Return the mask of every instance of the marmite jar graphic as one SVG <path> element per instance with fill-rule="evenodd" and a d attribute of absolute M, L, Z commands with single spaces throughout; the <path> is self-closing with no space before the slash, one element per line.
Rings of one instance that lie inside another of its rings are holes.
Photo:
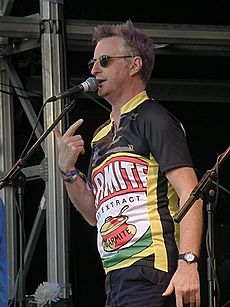
<path fill-rule="evenodd" d="M 118 216 L 115 217 L 109 216 L 105 219 L 105 223 L 101 227 L 100 231 L 102 238 L 102 244 L 105 251 L 114 251 L 118 249 L 123 246 L 132 239 L 136 232 L 136 227 L 133 225 L 127 223 L 128 217 L 124 215 L 122 215 L 122 212 L 127 209 L 128 206 L 125 206 L 121 211 Z"/>

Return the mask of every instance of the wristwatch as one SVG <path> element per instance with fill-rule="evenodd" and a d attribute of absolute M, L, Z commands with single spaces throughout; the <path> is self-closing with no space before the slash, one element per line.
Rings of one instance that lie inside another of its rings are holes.
<path fill-rule="evenodd" d="M 186 261 L 189 265 L 190 264 L 198 261 L 198 256 L 192 252 L 185 252 L 187 253 L 179 254 L 179 255 L 178 259 Z"/>

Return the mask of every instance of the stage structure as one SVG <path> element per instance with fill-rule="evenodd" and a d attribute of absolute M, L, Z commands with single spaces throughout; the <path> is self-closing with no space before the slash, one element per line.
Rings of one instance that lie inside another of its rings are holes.
<path fill-rule="evenodd" d="M 29 97 L 23 89 L 23 85 L 11 60 L 11 56 L 36 48 L 40 48 L 42 68 L 42 89 L 43 103 L 50 97 L 62 91 L 67 89 L 66 42 L 69 50 L 87 52 L 92 50 L 90 39 L 94 26 L 102 22 L 90 20 L 64 20 L 63 12 L 64 0 L 46 0 L 40 1 L 40 11 L 35 15 L 20 17 L 10 16 L 14 0 L 0 0 L 0 47 L 1 51 L 0 72 L 0 169 L 2 177 L 15 164 L 14 113 L 14 108 L 12 96 L 8 94 L 9 90 L 8 84 L 13 86 L 13 92 L 17 94 L 19 100 L 32 128 L 35 127 L 37 116 Z M 56 282 L 66 286 L 62 298 L 68 298 L 70 294 L 68 265 L 68 211 L 65 203 L 66 197 L 64 188 L 57 167 L 57 151 L 53 134 L 50 134 L 41 145 L 45 157 L 40 164 L 22 168 L 22 174 L 27 181 L 42 178 L 45 183 L 45 190 L 40 200 L 40 204 L 29 239 L 26 245 L 22 244 L 24 277 L 26 277 L 43 222 L 46 221 L 47 254 L 47 281 Z M 199 55 L 223 57 L 230 57 L 230 26 L 206 26 L 138 23 L 135 25 L 151 36 L 156 44 L 156 53 L 170 55 Z M 154 84 L 154 95 L 158 100 L 213 102 L 230 103 L 230 84 L 224 81 L 194 80 L 160 80 L 152 79 L 149 84 Z M 7 209 L 9 277 L 13 287 L 9 287 L 9 298 L 13 299 L 15 294 L 14 289 L 18 281 L 21 287 L 19 299 L 23 300 L 25 289 L 23 289 L 23 278 L 20 278 L 17 237 L 18 237 L 17 218 L 13 189 L 9 182 L 0 192 Z M 38 139 L 60 113 L 63 105 L 61 101 L 46 105 L 43 114 L 43 127 L 40 122 L 36 127 L 35 134 Z M 74 83 L 80 83 L 85 76 L 74 78 Z M 64 122 L 60 124 L 60 129 L 64 129 Z"/>
<path fill-rule="evenodd" d="M 45 192 L 41 199 L 40 205 L 27 246 L 23 246 L 24 257 L 24 279 L 26 276 L 33 252 L 45 214 L 46 218 L 47 240 L 47 280 L 51 282 L 57 282 L 65 286 L 63 294 L 64 298 L 68 298 L 69 294 L 68 264 L 67 235 L 67 216 L 66 207 L 64 203 L 64 188 L 57 169 L 56 158 L 56 148 L 53 134 L 50 134 L 45 140 L 42 145 L 45 157 L 41 164 L 22 169 L 23 174 L 26 176 L 27 180 L 36 179 L 36 177 L 41 177 L 45 180 L 46 184 Z M 29 25 L 21 25 L 23 20 L 27 21 L 26 17 L 18 19 L 18 23 L 13 23 L 4 22 L 4 29 L 12 29 L 12 37 L 18 37 L 17 32 L 20 36 L 21 44 L 19 43 L 18 48 L 16 52 L 23 52 L 23 48 L 33 48 L 39 44 L 41 48 L 43 91 L 43 97 L 44 101 L 55 93 L 59 93 L 66 87 L 65 82 L 65 58 L 62 33 L 63 33 L 63 5 L 49 1 L 41 1 L 40 8 L 40 15 L 29 17 L 29 21 L 35 24 L 36 31 L 32 33 Z M 2 192 L 4 201 L 6 203 L 8 214 L 8 238 L 9 278 L 14 286 L 8 288 L 12 291 L 9 295 L 12 300 L 15 294 L 15 288 L 18 286 L 19 292 L 19 301 L 21 305 L 24 300 L 25 292 L 23 277 L 20 284 L 20 270 L 16 266 L 18 254 L 16 250 L 16 228 L 15 211 L 12 190 L 10 187 L 4 187 Z M 13 106 L 8 94 L 1 93 L 1 141 L 4 151 L 1 155 L 1 159 L 4 173 L 14 164 L 14 157 L 8 154 L 14 152 L 13 127 Z M 10 60 L 10 54 L 14 52 L 14 46 L 7 44 L 8 37 L 3 37 L 2 52 L 10 48 L 11 50 L 1 62 L 1 83 L 9 82 L 13 85 L 26 114 L 32 127 L 34 127 L 36 122 L 36 115 L 30 102 L 26 99 L 22 84 Z M 44 111 L 44 131 L 48 128 L 61 111 L 61 102 L 48 105 Z M 2 5 L 2 15 L 10 12 L 11 1 L 5 1 Z M 37 138 L 41 136 L 43 130 L 39 122 L 36 129 L 36 134 Z M 21 37 L 20 26 L 29 31 L 29 38 L 25 33 Z M 17 278 L 19 284 L 15 285 Z"/>

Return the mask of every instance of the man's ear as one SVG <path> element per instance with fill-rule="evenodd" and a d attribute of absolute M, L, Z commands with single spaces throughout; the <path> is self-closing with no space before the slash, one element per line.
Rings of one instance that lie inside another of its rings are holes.
<path fill-rule="evenodd" d="M 130 65 L 130 72 L 131 74 L 135 74 L 139 72 L 142 66 L 142 61 L 141 57 L 137 56 L 135 56 L 132 60 L 131 64 Z"/>

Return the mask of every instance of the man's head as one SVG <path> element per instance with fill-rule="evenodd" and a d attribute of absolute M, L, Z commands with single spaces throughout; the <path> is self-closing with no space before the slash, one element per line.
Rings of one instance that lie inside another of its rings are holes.
<path fill-rule="evenodd" d="M 95 45 L 103 39 L 112 37 L 116 36 L 122 38 L 124 43 L 122 47 L 124 55 L 130 56 L 139 56 L 142 61 L 142 66 L 140 70 L 140 77 L 142 81 L 146 84 L 150 79 L 154 64 L 155 55 L 154 44 L 152 40 L 146 35 L 134 27 L 131 21 L 127 21 L 126 23 L 113 25 L 99 25 L 95 28 L 92 39 Z M 105 61 L 109 59 L 105 59 Z M 101 63 L 103 64 L 103 60 Z"/>

